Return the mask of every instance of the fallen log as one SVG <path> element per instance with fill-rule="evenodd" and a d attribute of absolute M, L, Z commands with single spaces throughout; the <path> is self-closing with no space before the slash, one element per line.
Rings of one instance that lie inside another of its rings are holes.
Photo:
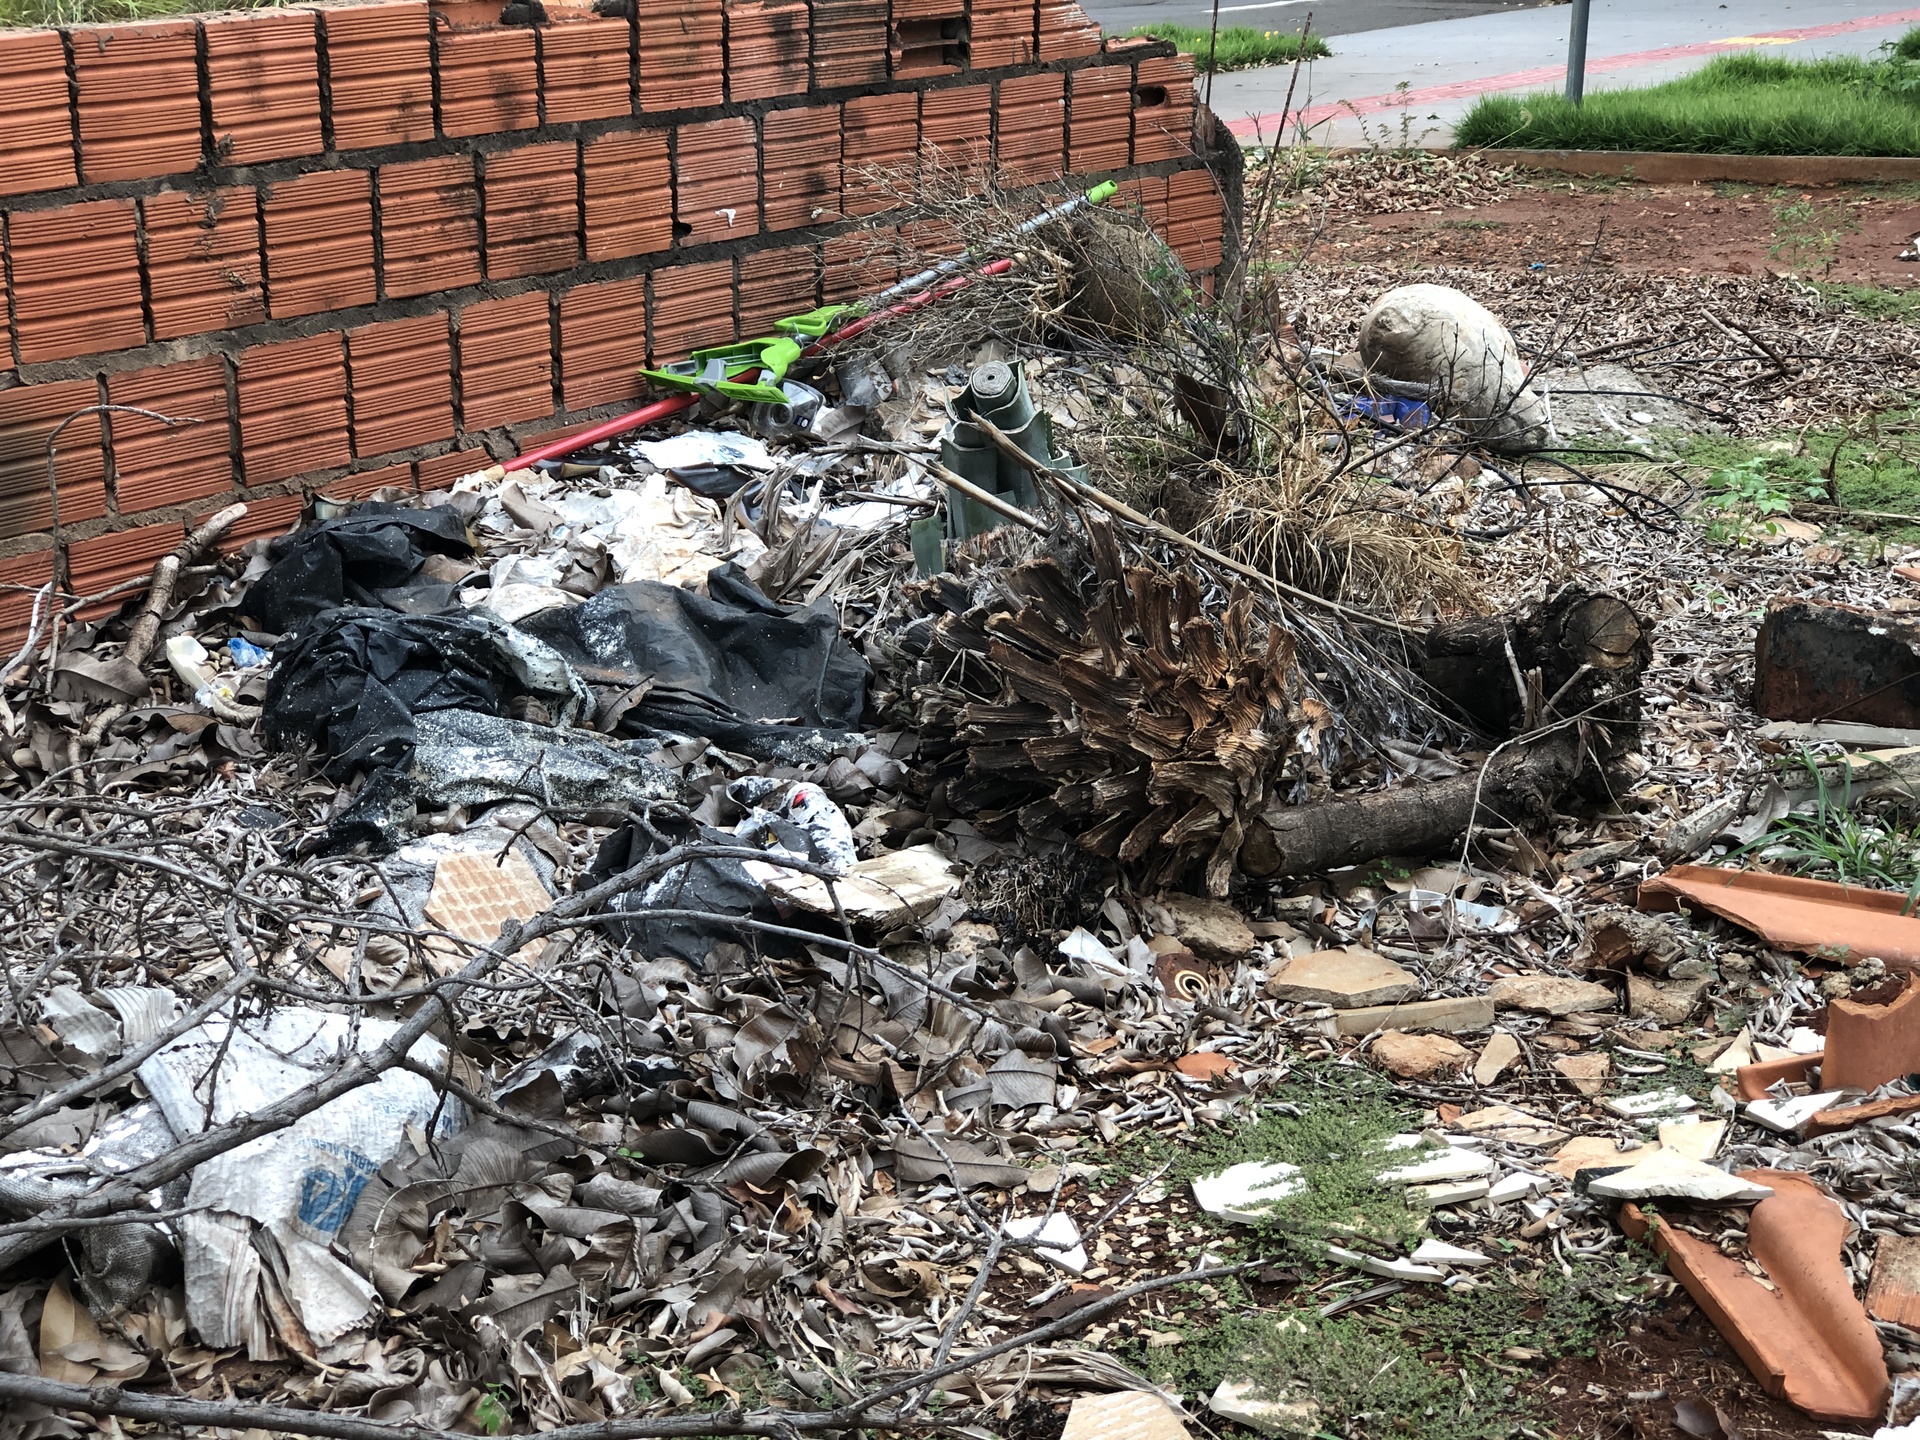
<path fill-rule="evenodd" d="M 1270 805 L 1248 832 L 1239 854 L 1241 870 L 1257 878 L 1312 872 L 1362 863 L 1389 854 L 1420 855 L 1437 853 L 1456 845 L 1476 826 L 1540 830 L 1550 818 L 1555 804 L 1570 788 L 1583 767 L 1583 742 L 1578 725 L 1569 724 L 1503 747 L 1479 770 L 1443 780 L 1295 806 Z"/>

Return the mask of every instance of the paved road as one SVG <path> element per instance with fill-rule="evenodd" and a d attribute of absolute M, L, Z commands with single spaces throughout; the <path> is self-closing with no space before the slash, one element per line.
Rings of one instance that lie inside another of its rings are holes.
<path fill-rule="evenodd" d="M 1238 27 L 1297 32 L 1310 14 L 1314 32 L 1329 37 L 1480 15 L 1559 2 L 1555 0 L 1220 0 L 1219 23 L 1222 28 Z M 1110 33 L 1127 33 L 1139 27 L 1167 20 L 1208 29 L 1212 13 L 1209 0 L 1083 0 L 1086 10 Z"/>
<path fill-rule="evenodd" d="M 1333 44 L 1333 57 L 1304 66 L 1295 108 L 1322 143 L 1353 144 L 1386 131 L 1398 139 L 1403 115 L 1415 143 L 1446 144 L 1451 126 L 1483 92 L 1558 90 L 1563 85 L 1569 8 L 1518 8 L 1354 34 Z M 1920 22 L 1920 8 L 1899 8 L 1885 0 L 1734 0 L 1731 6 L 1712 0 L 1592 0 L 1587 89 L 1644 84 L 1689 72 L 1715 53 L 1765 46 L 1769 53 L 1797 57 L 1844 53 L 1867 55 Z M 1212 87 L 1212 108 L 1245 138 L 1279 133 L 1290 73 L 1285 67 L 1216 75 Z"/>

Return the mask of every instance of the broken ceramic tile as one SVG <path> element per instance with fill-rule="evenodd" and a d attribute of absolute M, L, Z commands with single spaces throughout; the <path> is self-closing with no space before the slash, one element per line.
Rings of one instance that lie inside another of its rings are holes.
<path fill-rule="evenodd" d="M 1430 1209 L 1467 1202 L 1485 1197 L 1490 1193 L 1490 1183 L 1484 1179 L 1467 1179 L 1436 1184 L 1410 1186 L 1404 1194 L 1409 1207 Z"/>
<path fill-rule="evenodd" d="M 1326 1004 L 1342 1009 L 1395 1004 L 1420 998 L 1421 988 L 1419 978 L 1372 950 L 1351 947 L 1312 952 L 1286 961 L 1274 969 L 1266 983 L 1266 994 L 1283 1001 Z"/>
<path fill-rule="evenodd" d="M 1330 1245 L 1326 1251 L 1329 1258 L 1351 1265 L 1382 1278 L 1431 1283 L 1443 1281 L 1446 1277 L 1445 1272 L 1432 1266 L 1417 1264 L 1409 1260 L 1382 1258 Z"/>
<path fill-rule="evenodd" d="M 1495 1203 L 1505 1203 L 1524 1198 L 1539 1190 L 1547 1188 L 1552 1182 L 1548 1177 L 1519 1172 L 1502 1177 L 1490 1186 L 1487 1198 Z"/>
<path fill-rule="evenodd" d="M 1492 1085 L 1506 1069 L 1520 1056 L 1521 1048 L 1516 1037 L 1505 1030 L 1496 1030 L 1490 1036 L 1475 1062 L 1472 1073 L 1475 1083 L 1484 1086 Z"/>
<path fill-rule="evenodd" d="M 1436 1239 L 1424 1239 L 1411 1253 L 1410 1259 L 1416 1263 L 1450 1266 L 1456 1268 L 1477 1268 L 1494 1264 L 1494 1259 L 1478 1251 L 1458 1247 Z"/>
<path fill-rule="evenodd" d="M 1626 1119 L 1639 1119 L 1678 1114 L 1697 1109 L 1697 1102 L 1681 1091 L 1667 1088 L 1627 1095 L 1608 1097 L 1601 1101 L 1602 1106 L 1612 1114 Z"/>
<path fill-rule="evenodd" d="M 1728 1129 L 1726 1121 L 1696 1119 L 1691 1123 L 1680 1121 L 1663 1123 L 1657 1128 L 1661 1147 L 1703 1162 L 1713 1160 Z"/>
<path fill-rule="evenodd" d="M 1754 1203 L 1774 1193 L 1767 1186 L 1745 1181 L 1700 1160 L 1664 1148 L 1642 1162 L 1592 1180 L 1588 1193 L 1606 1198 L 1636 1200 L 1670 1198 L 1690 1199 L 1706 1203 Z"/>
<path fill-rule="evenodd" d="M 1306 1186 L 1299 1167 L 1283 1162 L 1254 1161 L 1234 1165 L 1215 1175 L 1195 1178 L 1191 1184 L 1195 1199 L 1205 1211 L 1229 1220 L 1252 1224 L 1263 1220 L 1276 1202 L 1304 1193 Z"/>
<path fill-rule="evenodd" d="M 1109 1393 L 1082 1395 L 1074 1399 L 1059 1440 L 1189 1440 L 1189 1432 L 1176 1411 L 1157 1395 L 1138 1390 L 1123 1390 Z"/>
<path fill-rule="evenodd" d="M 1309 1435 L 1320 1429 L 1320 1408 L 1313 1400 L 1280 1401 L 1258 1398 L 1255 1392 L 1258 1387 L 1251 1382 L 1223 1380 L 1208 1400 L 1208 1408 L 1223 1419 L 1232 1421 L 1263 1434 L 1278 1435 Z"/>
<path fill-rule="evenodd" d="M 1469 1150 L 1450 1148 L 1409 1165 L 1382 1172 L 1377 1178 L 1384 1184 L 1422 1184 L 1465 1179 L 1489 1175 L 1495 1170 L 1494 1162 L 1484 1155 Z"/>
<path fill-rule="evenodd" d="M 1766 1099 L 1746 1103 L 1743 1113 L 1747 1119 L 1782 1134 L 1794 1134 L 1814 1115 L 1833 1106 L 1844 1094 L 1840 1091 L 1826 1091 L 1782 1100 Z"/>
<path fill-rule="evenodd" d="M 1090 1262 L 1077 1226 L 1070 1216 L 1056 1212 L 1050 1216 L 1013 1218 L 1005 1222 L 1004 1231 L 1012 1239 L 1034 1239 L 1037 1243 L 1032 1252 L 1038 1258 L 1048 1260 L 1075 1275 L 1083 1274 Z"/>

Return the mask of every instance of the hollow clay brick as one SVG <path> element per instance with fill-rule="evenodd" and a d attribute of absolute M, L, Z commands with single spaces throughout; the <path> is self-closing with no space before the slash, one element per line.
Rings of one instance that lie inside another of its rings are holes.
<path fill-rule="evenodd" d="M 229 165 L 252 165 L 319 152 L 322 148 L 316 26 L 311 12 L 266 10 L 208 19 L 203 22 L 214 156 Z"/>
<path fill-rule="evenodd" d="M 1133 155 L 1134 163 L 1142 165 L 1192 154 L 1192 129 L 1195 104 L 1192 85 L 1193 71 L 1190 57 L 1143 58 L 1137 66 L 1135 89 Z"/>
<path fill-rule="evenodd" d="M 811 247 L 793 247 L 759 251 L 740 259 L 738 286 L 738 327 L 742 338 L 756 338 L 773 333 L 773 321 L 813 309 L 816 303 L 818 257 Z"/>
<path fill-rule="evenodd" d="M 320 13 L 329 78 L 329 116 L 334 149 L 344 151 L 429 140 L 435 136 L 429 7 L 421 0 L 393 0 L 389 3 L 327 6 Z"/>
<path fill-rule="evenodd" d="M 806 0 L 725 0 L 725 66 L 727 97 L 732 103 L 802 93 L 808 89 L 811 33 Z"/>
<path fill-rule="evenodd" d="M 203 156 L 197 52 L 197 27 L 189 20 L 142 24 L 77 26 L 70 31 L 76 82 L 82 180 L 89 184 L 192 172 Z"/>
<path fill-rule="evenodd" d="M 1059 60 L 1097 55 L 1101 52 L 1102 38 L 1100 27 L 1075 0 L 1039 0 L 1039 60 L 1044 64 Z"/>
<path fill-rule="evenodd" d="M 650 309 L 652 340 L 650 349 L 656 365 L 686 357 L 693 349 L 726 343 L 734 338 L 733 261 L 725 260 L 663 269 L 653 273 Z"/>
<path fill-rule="evenodd" d="M 888 79 L 888 6 L 885 0 L 812 0 L 812 86 L 817 90 L 882 83 Z"/>
<path fill-rule="evenodd" d="M 157 561 L 178 547 L 185 533 L 182 525 L 176 521 L 132 526 L 73 543 L 68 552 L 70 588 L 81 593 L 95 593 L 150 572 Z"/>
<path fill-rule="evenodd" d="M 577 410 L 638 400 L 644 388 L 637 371 L 645 365 L 647 341 L 646 276 L 634 277 L 575 287 L 561 298 L 560 315 L 562 391 L 566 409 Z"/>
<path fill-rule="evenodd" d="M 582 150 L 586 254 L 590 262 L 628 257 L 667 249 L 672 244 L 671 177 L 667 131 L 642 131 L 632 133 L 612 132 L 587 141 Z"/>
<path fill-rule="evenodd" d="M 849 217 L 866 217 L 898 205 L 901 196 L 912 191 L 917 172 L 919 141 L 919 96 L 911 92 L 856 97 L 843 106 L 841 166 L 842 209 Z"/>
<path fill-rule="evenodd" d="M 991 140 L 992 90 L 988 84 L 974 83 L 929 90 L 923 95 L 921 106 L 922 154 L 936 155 L 942 169 L 973 177 L 989 162 Z"/>
<path fill-rule="evenodd" d="M 1125 168 L 1131 160 L 1132 99 L 1133 73 L 1127 66 L 1093 66 L 1074 71 L 1070 77 L 1068 125 L 1069 171 L 1079 175 L 1103 173 Z"/>
<path fill-rule="evenodd" d="M 98 388 L 90 379 L 0 389 L 0 536 L 13 537 L 49 529 L 52 518 L 52 502 L 47 481 L 47 443 L 54 429 L 76 411 L 98 403 Z M 55 474 L 59 489 L 59 509 L 62 525 L 102 517 L 106 512 L 103 434 L 99 416 L 86 416 L 63 429 L 56 445 Z M 47 575 L 42 571 L 33 583 L 43 583 Z"/>
<path fill-rule="evenodd" d="M 249 187 L 225 187 L 198 191 L 163 190 L 141 201 L 148 288 L 155 340 L 164 340 L 256 323 L 266 318 L 262 287 L 257 193 Z"/>
<path fill-rule="evenodd" d="M 1036 13 L 1032 0 L 971 0 L 968 7 L 969 67 L 975 70 L 992 69 L 1034 63 L 1036 56 Z"/>
<path fill-rule="evenodd" d="M 718 105 L 724 100 L 723 17 L 722 0 L 652 0 L 638 6 L 638 72 L 639 104 L 642 111 L 658 112 Z"/>
<path fill-rule="evenodd" d="M 841 114 L 838 106 L 788 108 L 768 113 L 763 122 L 765 228 L 769 230 L 786 230 L 835 222 L 840 216 Z"/>
<path fill-rule="evenodd" d="M 578 18 L 548 26 L 540 32 L 540 73 L 545 122 L 549 125 L 626 115 L 634 110 L 633 25 L 626 19 Z"/>
<path fill-rule="evenodd" d="M 347 332 L 353 451 L 358 458 L 372 457 L 453 438 L 454 430 L 452 399 L 452 356 L 447 315 L 437 313 L 378 323 Z"/>
<path fill-rule="evenodd" d="M 196 423 L 170 426 L 134 414 L 115 413 L 107 420 L 112 430 L 116 509 L 125 516 L 232 491 L 236 487 L 226 361 L 217 355 L 175 364 L 110 375 L 107 384 L 109 401 Z"/>
<path fill-rule="evenodd" d="M 383 294 L 392 299 L 478 284 L 481 279 L 478 215 L 479 197 L 472 158 L 464 154 L 387 164 L 378 169 Z"/>
<path fill-rule="evenodd" d="M 1058 178 L 1064 172 L 1065 108 L 1064 77 L 1055 73 L 1001 80 L 998 88 L 996 126 L 996 164 L 1011 184 L 1032 185 Z"/>
<path fill-rule="evenodd" d="M 540 144 L 486 156 L 484 177 L 486 269 L 490 280 L 565 270 L 579 263 L 581 251 L 577 145 L 570 141 Z"/>
<path fill-rule="evenodd" d="M 266 266 L 268 305 L 276 320 L 372 303 L 376 297 L 370 173 L 362 170 L 318 171 L 282 180 L 262 190 L 267 251 Z"/>
<path fill-rule="evenodd" d="M 469 136 L 534 128 L 538 123 L 538 75 L 534 34 L 531 30 L 517 28 L 467 33 L 439 33 L 435 39 L 435 63 L 439 84 L 440 131 L 447 136 Z"/>
<path fill-rule="evenodd" d="M 140 346 L 146 339 L 135 238 L 136 218 L 133 200 L 100 200 L 39 211 L 14 212 L 8 222 L 8 251 L 12 277 L 12 305 L 21 363 L 28 364 Z"/>
<path fill-rule="evenodd" d="M 237 357 L 238 406 L 243 477 L 247 486 L 260 486 L 316 471 L 346 466 L 351 457 L 347 421 L 347 381 L 341 335 L 327 331 L 308 338 L 249 348 Z"/>
<path fill-rule="evenodd" d="M 675 215 L 682 243 L 693 244 L 750 237 L 760 229 L 757 142 L 754 120 L 742 115 L 681 126 L 677 130 Z"/>
<path fill-rule="evenodd" d="M 547 293 L 537 291 L 506 299 L 483 301 L 464 307 L 459 316 L 459 371 L 462 397 L 461 428 L 470 433 L 551 414 L 554 408 L 552 386 L 551 326 Z"/>
<path fill-rule="evenodd" d="M 60 35 L 50 30 L 0 34 L 0 88 L 6 96 L 6 118 L 0 125 L 0 195 L 22 194 L 74 185 L 77 180 L 64 51 Z"/>
<path fill-rule="evenodd" d="M 417 487 L 423 492 L 444 489 L 464 475 L 485 469 L 493 463 L 491 455 L 487 451 L 479 449 L 469 449 L 420 460 L 414 466 Z"/>

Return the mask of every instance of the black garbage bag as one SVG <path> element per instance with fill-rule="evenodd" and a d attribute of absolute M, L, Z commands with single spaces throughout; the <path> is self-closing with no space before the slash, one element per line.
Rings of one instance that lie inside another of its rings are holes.
<path fill-rule="evenodd" d="M 516 696 L 539 696 L 556 723 L 571 724 L 589 697 L 563 661 L 544 646 L 496 620 L 467 613 L 422 616 L 350 606 L 321 615 L 276 653 L 263 708 L 267 740 L 276 746 L 303 739 L 334 757 L 326 772 L 336 780 L 367 768 L 405 765 L 416 743 L 415 715 L 449 709 L 501 716 Z"/>
<path fill-rule="evenodd" d="M 463 518 L 450 506 L 416 509 L 385 502 L 366 502 L 344 516 L 322 521 L 274 541 L 267 553 L 272 567 L 250 587 L 241 608 L 266 630 L 284 635 L 318 614 L 345 606 L 375 607 L 417 614 L 439 613 L 453 604 L 452 585 L 418 575 L 427 555 L 469 556 L 474 551 Z"/>
<path fill-rule="evenodd" d="M 697 859 L 613 899 L 608 909 L 634 917 L 606 929 L 625 947 L 647 958 L 676 957 L 702 970 L 715 942 L 730 941 L 778 951 L 783 947 L 744 933 L 740 927 L 724 921 L 681 916 L 648 917 L 650 911 L 687 910 L 770 921 L 780 919 L 765 889 L 747 873 L 740 859 Z M 777 817 L 767 820 L 764 833 L 750 842 L 718 828 L 656 814 L 645 827 L 631 820 L 614 830 L 601 844 L 590 869 L 575 885 L 585 891 L 674 846 L 697 842 L 732 847 L 773 845 L 824 864 L 830 858 L 819 852 L 807 830 Z"/>
<path fill-rule="evenodd" d="M 624 733 L 647 736 L 696 735 L 763 758 L 787 758 L 807 742 L 839 744 L 860 723 L 870 671 L 865 659 L 841 637 L 837 617 L 829 607 L 785 608 L 766 598 L 735 564 L 710 571 L 707 595 L 652 581 L 610 587 L 579 606 L 544 611 L 521 620 L 519 628 L 544 640 L 569 661 L 590 685 L 617 688 L 649 686 L 644 696 L 622 714 L 619 727 Z"/>

